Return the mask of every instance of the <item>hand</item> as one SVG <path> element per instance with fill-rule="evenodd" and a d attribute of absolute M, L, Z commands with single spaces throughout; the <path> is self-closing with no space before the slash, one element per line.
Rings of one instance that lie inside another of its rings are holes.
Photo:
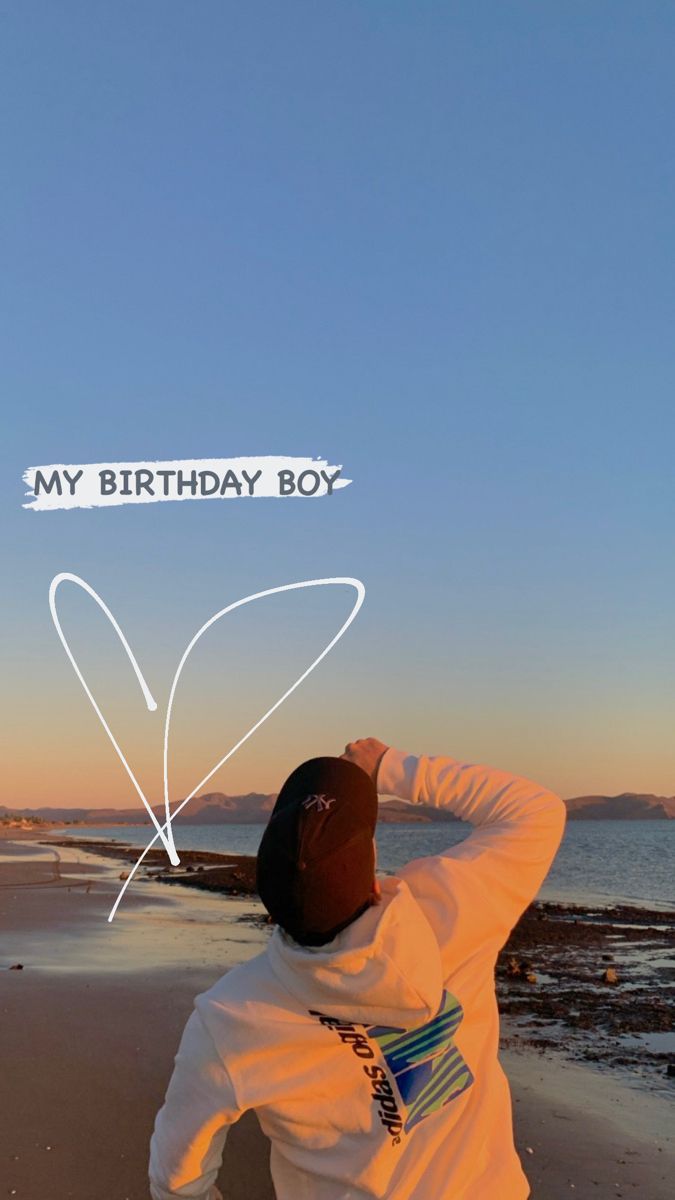
<path fill-rule="evenodd" d="M 224 1200 L 221 1192 L 215 1184 L 214 1184 L 209 1194 L 208 1200 Z"/>
<path fill-rule="evenodd" d="M 379 764 L 384 754 L 389 747 L 384 743 L 374 738 L 365 738 L 347 744 L 341 757 L 354 763 L 365 771 L 376 785 Z"/>

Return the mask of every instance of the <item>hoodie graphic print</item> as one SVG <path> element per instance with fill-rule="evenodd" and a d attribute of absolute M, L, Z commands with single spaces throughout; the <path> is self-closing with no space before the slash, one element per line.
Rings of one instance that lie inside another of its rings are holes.
<path fill-rule="evenodd" d="M 444 989 L 441 1005 L 435 1017 L 420 1028 L 410 1030 L 379 1025 L 363 1026 L 364 1032 L 360 1034 L 354 1024 L 310 1009 L 310 1015 L 319 1019 L 321 1024 L 333 1030 L 344 1044 L 349 1046 L 355 1055 L 364 1060 L 363 1069 L 381 1123 L 391 1136 L 393 1145 L 399 1145 L 401 1132 L 408 1133 L 416 1124 L 457 1097 L 474 1082 L 474 1077 L 452 1038 L 463 1017 L 463 1010 L 457 998 Z M 379 1046 L 385 1067 L 373 1062 L 377 1055 L 371 1041 Z"/>

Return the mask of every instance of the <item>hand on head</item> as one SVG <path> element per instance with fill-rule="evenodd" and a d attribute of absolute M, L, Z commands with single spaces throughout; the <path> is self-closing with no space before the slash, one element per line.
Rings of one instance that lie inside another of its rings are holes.
<path fill-rule="evenodd" d="M 348 743 L 341 757 L 354 763 L 365 771 L 376 784 L 377 778 L 377 773 L 380 762 L 384 754 L 389 747 L 384 743 L 375 738 L 365 738 Z"/>

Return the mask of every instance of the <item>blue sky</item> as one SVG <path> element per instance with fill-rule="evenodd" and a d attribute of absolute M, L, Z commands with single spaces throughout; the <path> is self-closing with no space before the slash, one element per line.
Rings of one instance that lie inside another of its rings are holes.
<path fill-rule="evenodd" d="M 161 693 L 180 649 L 211 612 L 243 594 L 297 579 L 348 573 L 363 578 L 368 594 L 360 617 L 319 677 L 213 783 L 223 790 L 274 789 L 298 759 L 370 733 L 413 750 L 493 762 L 539 779 L 567 795 L 590 791 L 675 791 L 673 564 L 673 12 L 666 4 L 178 3 L 166 2 L 2 6 L 2 303 L 0 376 L 5 407 L 2 485 L 6 674 L 3 727 L 13 765 L 5 801 L 134 802 L 51 628 L 45 597 L 52 574 L 69 569 L 84 575 L 114 609 Z M 23 511 L 21 471 L 30 464 L 272 454 L 320 455 L 343 466 L 353 485 L 328 500 L 179 504 L 39 514 Z M 275 660 L 281 677 L 322 645 L 350 605 L 346 593 L 242 630 L 243 644 L 218 646 L 229 688 L 238 662 L 237 713 L 260 704 L 274 637 L 289 651 Z M 185 699 L 185 737 L 176 753 L 178 790 L 193 776 L 196 741 L 215 761 L 230 721 L 213 662 Z M 112 643 L 95 657 L 96 619 L 64 597 L 64 611 L 140 757 L 156 794 L 146 736 L 132 726 Z"/>

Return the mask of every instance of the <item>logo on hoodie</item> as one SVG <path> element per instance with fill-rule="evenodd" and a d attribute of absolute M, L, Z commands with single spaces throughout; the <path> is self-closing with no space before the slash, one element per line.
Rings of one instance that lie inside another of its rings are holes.
<path fill-rule="evenodd" d="M 453 1042 L 453 1037 L 463 1017 L 463 1009 L 458 1000 L 445 990 L 439 1011 L 429 1023 L 410 1031 L 394 1027 L 357 1025 L 311 1010 L 311 1015 L 319 1018 L 321 1024 L 335 1031 L 343 1044 L 349 1045 L 356 1057 L 365 1060 L 363 1070 L 370 1082 L 372 1099 L 381 1123 L 391 1136 L 394 1145 L 399 1145 L 401 1132 L 408 1132 L 422 1120 L 457 1097 L 474 1082 L 474 1076 Z M 388 1070 L 371 1062 L 375 1057 L 373 1042 L 378 1046 Z"/>
<path fill-rule="evenodd" d="M 386 1070 L 371 1061 L 363 1062 L 363 1070 L 370 1083 L 372 1099 L 375 1105 L 378 1118 L 391 1137 L 393 1146 L 400 1144 L 403 1122 L 392 1084 L 388 1079 Z M 359 1031 L 356 1024 L 332 1017 L 315 1010 L 310 1010 L 310 1015 L 318 1018 L 322 1026 L 334 1030 L 342 1043 L 349 1046 L 356 1057 L 362 1060 L 373 1060 L 376 1056 L 374 1049 L 365 1033 Z"/>

